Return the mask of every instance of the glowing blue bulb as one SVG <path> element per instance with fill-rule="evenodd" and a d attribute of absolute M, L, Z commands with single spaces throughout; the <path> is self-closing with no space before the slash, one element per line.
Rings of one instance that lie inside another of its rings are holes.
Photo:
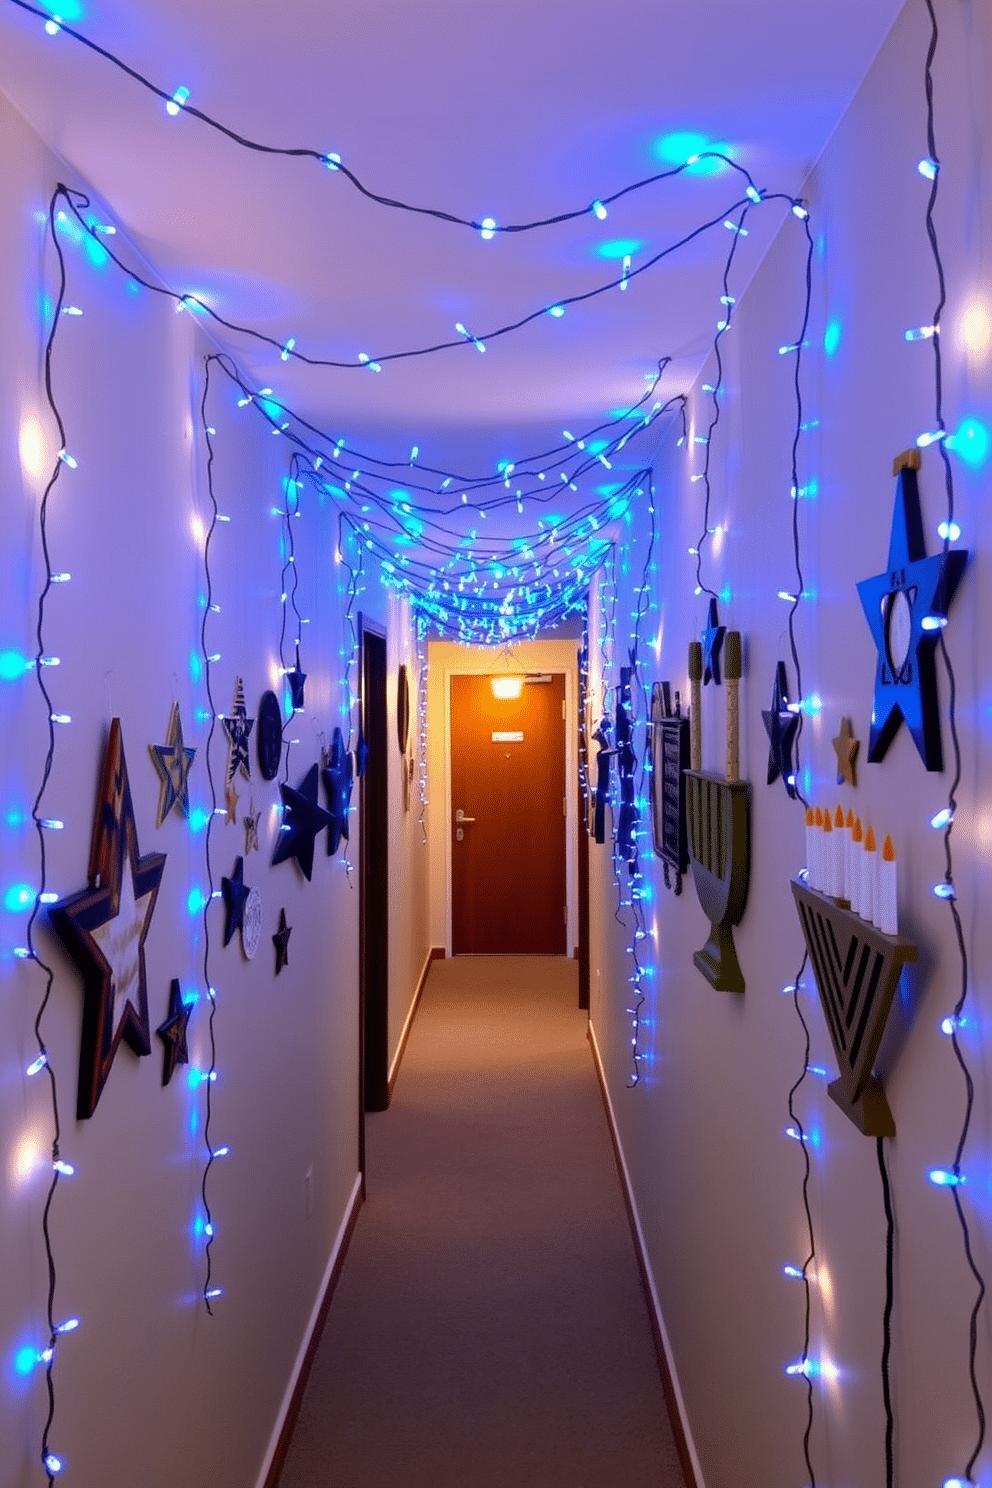
<path fill-rule="evenodd" d="M 68 1177 L 74 1176 L 76 1170 L 73 1165 L 57 1158 L 53 1163 L 53 1170 L 61 1176 Z"/>
<path fill-rule="evenodd" d="M 933 1169 L 928 1174 L 929 1181 L 936 1186 L 947 1187 L 955 1187 L 963 1185 L 965 1181 L 964 1176 L 947 1170 L 939 1169 Z"/>
<path fill-rule="evenodd" d="M 497 227 L 496 221 L 491 217 L 485 217 L 480 224 L 480 231 L 481 237 L 485 240 L 491 239 L 495 236 Z"/>
<path fill-rule="evenodd" d="M 43 1459 L 43 1464 L 49 1474 L 54 1476 L 59 1474 L 63 1471 L 64 1465 L 63 1460 L 53 1453 L 47 1452 Z"/>
<path fill-rule="evenodd" d="M 71 581 L 71 574 L 67 572 L 63 572 L 52 575 L 52 583 L 63 583 Z"/>
<path fill-rule="evenodd" d="M 916 440 L 916 443 L 919 448 L 926 448 L 947 438 L 946 431 L 942 430 L 937 430 L 933 431 L 927 431 L 919 435 Z"/>
<path fill-rule="evenodd" d="M 215 1150 L 212 1154 L 214 1158 L 220 1158 L 229 1155 L 231 1149 L 227 1146 L 223 1146 Z"/>
<path fill-rule="evenodd" d="M 623 256 L 622 265 L 622 276 L 620 286 L 621 291 L 626 291 L 631 265 L 631 255 L 627 254 Z"/>
<path fill-rule="evenodd" d="M 791 1279 L 804 1279 L 804 1273 L 801 1269 L 791 1265 L 783 1265 L 782 1270 L 783 1274 Z"/>
<path fill-rule="evenodd" d="M 26 1073 L 28 1077 L 33 1077 L 42 1071 L 48 1065 L 47 1055 L 43 1053 L 39 1055 L 27 1069 Z"/>
<path fill-rule="evenodd" d="M 963 1026 L 965 1021 L 963 1018 L 959 1019 L 952 1016 L 948 1016 L 941 1020 L 940 1027 L 940 1031 L 946 1036 L 950 1037 L 954 1036 L 958 1029 Z"/>
<path fill-rule="evenodd" d="M 797 603 L 797 596 L 787 591 L 782 590 L 778 592 L 777 598 L 787 602 L 793 603 Z"/>
<path fill-rule="evenodd" d="M 757 204 L 761 203 L 762 199 L 760 191 L 752 185 L 750 183 L 746 188 L 746 194 L 751 201 Z"/>
<path fill-rule="evenodd" d="M 554 318 L 562 318 L 565 313 L 565 306 L 557 304 L 551 307 L 550 306 L 548 313 Z"/>
<path fill-rule="evenodd" d="M 204 1295 L 206 1299 L 212 1300 L 221 1297 L 223 1294 L 223 1288 L 218 1287 L 205 1291 Z"/>
<path fill-rule="evenodd" d="M 166 103 L 166 113 L 173 117 L 178 115 L 190 96 L 190 90 L 184 86 L 180 86 L 175 91 L 170 101 Z"/>
<path fill-rule="evenodd" d="M 925 158 L 919 161 L 917 168 L 919 173 L 924 179 L 931 180 L 936 179 L 939 169 L 939 163 L 935 160 L 931 158 Z"/>
<path fill-rule="evenodd" d="M 726 229 L 740 236 L 747 236 L 749 230 L 729 219 L 725 219 L 724 224 Z"/>
<path fill-rule="evenodd" d="M 366 365 L 375 372 L 381 372 L 382 369 L 380 364 L 372 359 L 364 352 L 358 353 L 358 360 L 362 365 Z"/>
<path fill-rule="evenodd" d="M 941 616 L 927 615 L 921 620 L 921 628 L 925 631 L 933 632 L 945 628 L 948 622 L 946 617 Z"/>
<path fill-rule="evenodd" d="M 785 1127 L 785 1134 L 792 1139 L 804 1143 L 807 1139 L 806 1135 L 793 1126 Z"/>
<path fill-rule="evenodd" d="M 283 362 L 287 362 L 296 344 L 296 337 L 290 337 L 285 344 L 280 355 Z"/>
<path fill-rule="evenodd" d="M 936 830 L 941 830 L 947 826 L 954 818 L 954 809 L 948 806 L 936 813 L 931 819 L 930 825 Z"/>
<path fill-rule="evenodd" d="M 916 342 L 931 339 L 935 336 L 937 329 L 936 325 L 931 324 L 912 328 L 905 330 L 905 340 L 908 342 Z"/>
<path fill-rule="evenodd" d="M 18 883 L 9 887 L 4 896 L 3 905 L 9 912 L 14 913 L 30 907 L 35 901 L 35 893 L 28 884 Z"/>
<path fill-rule="evenodd" d="M 73 1317 L 56 1326 L 55 1332 L 61 1334 L 66 1334 L 78 1329 L 80 1325 L 80 1319 Z"/>
<path fill-rule="evenodd" d="M 604 220 L 607 218 L 607 209 L 601 201 L 597 200 L 592 203 L 592 210 L 597 219 Z"/>
<path fill-rule="evenodd" d="M 813 1377 L 817 1372 L 817 1368 L 814 1362 L 808 1358 L 803 1358 L 787 1366 L 785 1370 L 786 1374 L 790 1376 L 803 1376 L 807 1378 Z"/>
<path fill-rule="evenodd" d="M 50 716 L 52 722 L 62 725 L 69 725 L 72 721 L 71 715 L 53 712 Z"/>
<path fill-rule="evenodd" d="M 39 819 L 39 824 L 43 829 L 56 831 L 63 830 L 65 825 L 63 821 L 56 819 Z"/>
<path fill-rule="evenodd" d="M 72 469 L 78 468 L 78 462 L 63 448 L 58 453 L 58 459 Z"/>
<path fill-rule="evenodd" d="M 933 886 L 933 893 L 936 897 L 947 900 L 951 900 L 956 898 L 956 892 L 953 884 L 944 881 Z"/>
<path fill-rule="evenodd" d="M 27 1376 L 33 1371 L 40 1359 L 39 1355 L 35 1349 L 28 1347 L 23 1347 L 17 1351 L 14 1357 L 14 1366 L 16 1373 L 22 1376 Z"/>
<path fill-rule="evenodd" d="M 79 307 L 72 305 L 62 307 L 61 313 L 73 317 L 79 317 L 83 315 L 83 310 Z"/>
<path fill-rule="evenodd" d="M 804 221 L 809 219 L 809 212 L 804 202 L 800 200 L 796 200 L 792 205 L 791 210 L 793 215 L 798 219 Z"/>
<path fill-rule="evenodd" d="M 56 15 L 45 22 L 45 32 L 51 36 L 57 35 L 61 29 L 61 17 Z"/>

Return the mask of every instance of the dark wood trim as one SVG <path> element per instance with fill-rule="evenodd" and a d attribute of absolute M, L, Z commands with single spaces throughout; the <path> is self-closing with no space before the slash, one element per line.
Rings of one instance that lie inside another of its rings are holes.
<path fill-rule="evenodd" d="M 688 1439 L 668 1361 L 661 1319 L 657 1312 L 654 1292 L 651 1285 L 649 1265 L 636 1219 L 632 1195 L 629 1189 L 627 1176 L 597 1048 L 590 1025 L 587 1030 L 597 1080 L 605 1112 L 619 1178 L 652 1330 L 659 1369 L 674 1441 L 687 1488 L 702 1488 L 697 1478 Z"/>
<path fill-rule="evenodd" d="M 445 948 L 435 946 L 430 949 L 415 990 L 410 1009 L 393 1064 L 389 1082 L 389 1096 L 391 1100 L 408 1040 L 424 989 L 426 985 L 432 963 L 437 960 L 445 959 Z"/>
<path fill-rule="evenodd" d="M 381 625 L 359 611 L 358 622 L 361 696 L 361 730 L 369 752 L 359 786 L 360 855 L 359 860 L 360 983 L 359 992 L 360 1072 L 360 1172 L 365 1173 L 364 1112 L 387 1109 L 389 1097 L 388 1074 L 388 1002 L 389 980 L 388 957 L 388 856 L 389 852 L 387 704 L 388 676 L 388 651 L 386 631 Z"/>
<path fill-rule="evenodd" d="M 576 674 L 578 699 L 577 712 L 578 716 L 579 764 L 576 793 L 578 842 L 577 861 L 578 993 L 578 1007 L 588 1011 L 590 1007 L 590 944 L 588 808 L 583 796 L 583 764 L 588 789 L 588 763 L 585 735 L 585 693 L 583 685 L 582 653 L 580 648 L 577 658 Z"/>
<path fill-rule="evenodd" d="M 264 1488 L 277 1488 L 298 1418 L 304 1394 L 335 1290 L 341 1273 L 364 1197 L 364 1183 L 356 1191 L 345 1225 L 340 1245 L 322 1298 L 317 1316 L 265 1480 Z"/>

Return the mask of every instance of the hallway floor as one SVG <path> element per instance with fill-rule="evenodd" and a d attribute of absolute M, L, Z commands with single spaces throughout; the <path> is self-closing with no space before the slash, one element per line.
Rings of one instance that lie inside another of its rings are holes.
<path fill-rule="evenodd" d="M 648 1488 L 685 1488 L 670 1428 L 648 1317 L 605 1117 L 577 998 L 577 964 L 564 958 L 483 958 L 434 962 L 388 1110 L 367 1119 L 367 1193 L 313 1367 L 279 1488 Z"/>

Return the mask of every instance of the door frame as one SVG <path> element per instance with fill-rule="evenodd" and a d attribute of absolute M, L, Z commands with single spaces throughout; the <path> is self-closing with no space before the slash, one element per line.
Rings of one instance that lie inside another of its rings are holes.
<path fill-rule="evenodd" d="M 365 1170 L 365 1115 L 368 1110 L 384 1109 L 388 1104 L 388 931 L 389 921 L 388 898 L 381 897 L 372 902 L 372 886 L 368 869 L 368 847 L 370 799 L 368 766 L 359 780 L 359 1045 L 358 1052 L 360 1141 L 359 1146 L 360 1172 Z M 388 890 L 389 863 L 388 732 L 388 646 L 386 628 L 359 611 L 357 619 L 358 640 L 361 737 L 368 741 L 368 700 L 366 694 L 366 635 L 381 643 L 383 658 L 383 699 L 385 718 L 382 740 L 378 741 L 382 773 L 382 800 L 378 803 L 384 813 L 385 831 L 385 884 Z M 384 985 L 377 989 L 369 985 L 367 947 L 375 942 L 386 957 Z M 370 1031 L 375 1039 L 375 1048 L 369 1046 Z M 374 1079 L 369 1079 L 370 1062 L 374 1069 Z"/>
<path fill-rule="evenodd" d="M 522 643 L 515 648 L 521 671 L 565 676 L 565 775 L 564 788 L 566 807 L 564 820 L 566 867 L 566 955 L 572 957 L 579 945 L 578 818 L 573 782 L 578 779 L 578 750 L 576 734 L 573 724 L 577 707 L 577 679 L 574 662 L 565 657 L 549 665 L 529 664 L 525 647 Z M 444 692 L 444 805 L 445 857 L 445 948 L 447 957 L 452 957 L 452 846 L 453 830 L 451 792 L 451 679 L 455 676 L 498 675 L 499 669 L 455 666 L 446 672 Z"/>

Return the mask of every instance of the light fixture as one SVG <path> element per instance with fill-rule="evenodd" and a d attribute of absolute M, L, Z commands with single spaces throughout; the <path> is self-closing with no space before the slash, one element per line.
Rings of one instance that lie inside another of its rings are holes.
<path fill-rule="evenodd" d="M 493 675 L 490 679 L 493 696 L 499 700 L 518 700 L 521 696 L 525 679 L 519 675 Z"/>

